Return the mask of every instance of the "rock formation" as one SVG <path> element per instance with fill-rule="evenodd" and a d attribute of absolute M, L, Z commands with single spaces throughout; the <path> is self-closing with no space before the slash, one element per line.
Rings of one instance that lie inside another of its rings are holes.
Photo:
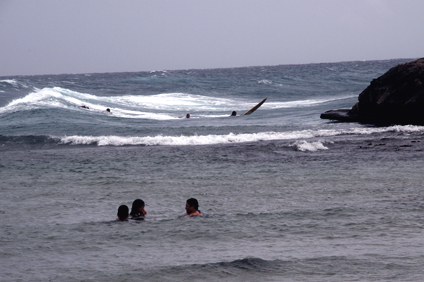
<path fill-rule="evenodd" d="M 321 114 L 321 118 L 352 122 L 359 122 L 377 124 L 407 124 L 424 125 L 424 58 L 407 63 L 401 64 L 392 68 L 383 75 L 376 79 L 372 80 L 370 84 L 358 97 L 359 102 L 354 105 L 351 109 L 331 110 Z"/>

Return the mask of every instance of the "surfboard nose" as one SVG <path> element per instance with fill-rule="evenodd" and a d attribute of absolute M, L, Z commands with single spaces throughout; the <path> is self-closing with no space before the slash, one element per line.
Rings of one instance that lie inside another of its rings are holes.
<path fill-rule="evenodd" d="M 252 108 L 243 114 L 244 115 L 249 115 L 251 114 L 259 108 L 267 99 L 268 98 L 264 98 L 264 99 Z"/>

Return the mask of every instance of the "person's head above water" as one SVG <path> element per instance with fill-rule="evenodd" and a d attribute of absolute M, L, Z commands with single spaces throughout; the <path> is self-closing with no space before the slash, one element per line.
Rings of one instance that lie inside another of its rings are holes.
<path fill-rule="evenodd" d="M 178 117 L 184 119 L 190 118 L 190 114 L 188 113 L 184 116 Z"/>
<path fill-rule="evenodd" d="M 119 206 L 117 214 L 118 218 L 117 220 L 120 221 L 124 221 L 128 220 L 129 214 L 129 209 L 126 205 L 122 205 L 120 206 Z"/>
<path fill-rule="evenodd" d="M 234 110 L 231 115 L 232 116 L 236 116 L 237 114 L 236 110 L 235 112 Z"/>
<path fill-rule="evenodd" d="M 187 204 L 191 207 L 192 207 L 196 210 L 198 210 L 198 206 L 199 206 L 197 199 L 193 198 L 191 198 L 187 200 Z"/>
<path fill-rule="evenodd" d="M 185 208 L 187 213 L 187 217 L 196 216 L 201 216 L 201 214 L 199 210 L 198 209 L 199 204 L 198 203 L 197 199 L 193 198 L 191 198 L 186 201 L 186 206 Z"/>
<path fill-rule="evenodd" d="M 146 213 L 145 208 L 144 210 L 145 205 L 144 201 L 140 199 L 137 199 L 133 201 L 130 215 L 133 216 L 144 216 Z"/>

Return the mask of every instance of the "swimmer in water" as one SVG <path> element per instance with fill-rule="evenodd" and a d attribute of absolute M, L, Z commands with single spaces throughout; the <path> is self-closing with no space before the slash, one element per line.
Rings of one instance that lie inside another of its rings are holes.
<path fill-rule="evenodd" d="M 80 106 L 79 107 L 87 109 L 89 109 L 89 107 L 84 105 Z"/>
<path fill-rule="evenodd" d="M 187 112 L 186 116 L 181 117 L 179 117 L 184 119 L 185 118 L 190 118 L 190 114 L 188 113 Z"/>
<path fill-rule="evenodd" d="M 111 112 L 109 108 L 107 108 L 106 111 L 107 113 L 111 113 Z"/>
<path fill-rule="evenodd" d="M 144 219 L 145 214 L 146 216 L 145 205 L 144 201 L 140 199 L 137 199 L 133 202 L 130 215 L 132 220 L 144 220 Z"/>
<path fill-rule="evenodd" d="M 198 209 L 198 203 L 197 199 L 193 198 L 191 198 L 187 200 L 185 208 L 187 213 L 188 214 L 184 217 L 202 216 L 201 212 Z"/>
<path fill-rule="evenodd" d="M 235 111 L 234 110 L 230 116 L 237 116 L 237 112 Z"/>
<path fill-rule="evenodd" d="M 123 205 L 119 206 L 117 214 L 117 221 L 128 221 L 129 215 L 129 209 L 126 205 Z"/>

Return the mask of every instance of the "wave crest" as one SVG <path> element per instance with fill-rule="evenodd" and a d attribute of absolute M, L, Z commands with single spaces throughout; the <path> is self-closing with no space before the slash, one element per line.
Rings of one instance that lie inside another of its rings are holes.
<path fill-rule="evenodd" d="M 301 140 L 297 141 L 293 144 L 289 146 L 297 148 L 296 149 L 296 150 L 304 152 L 306 151 L 315 152 L 319 150 L 328 150 L 328 147 L 324 146 L 324 142 L 320 141 L 310 142 L 308 142 L 304 140 Z"/>

